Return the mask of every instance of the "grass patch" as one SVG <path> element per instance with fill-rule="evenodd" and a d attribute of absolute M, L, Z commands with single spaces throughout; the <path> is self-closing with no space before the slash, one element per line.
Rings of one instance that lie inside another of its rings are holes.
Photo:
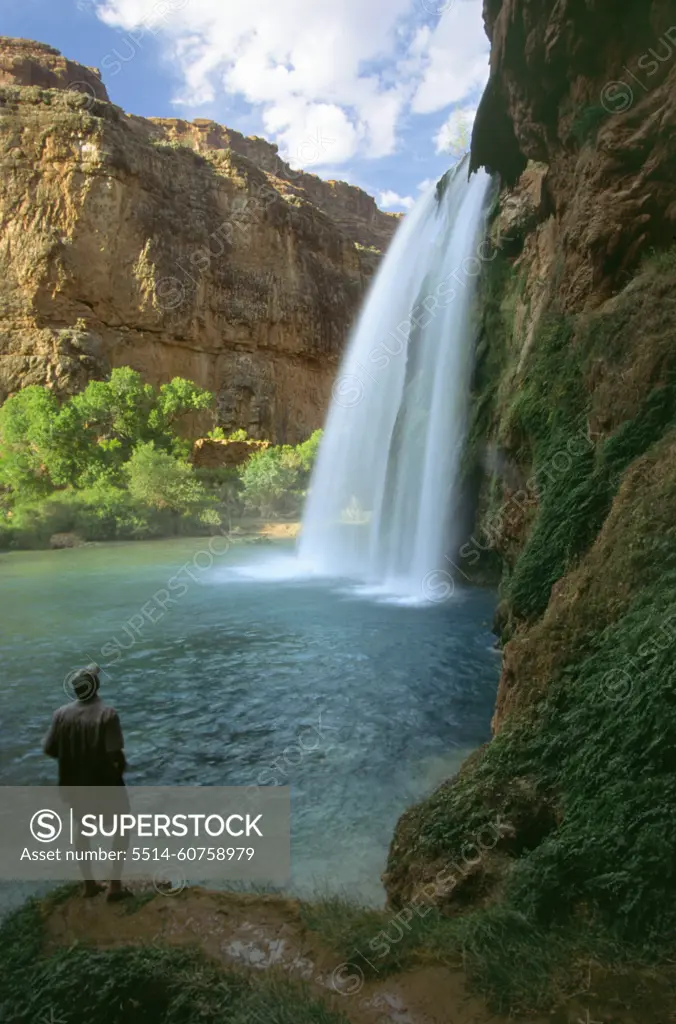
<path fill-rule="evenodd" d="M 44 901 L 46 906 L 50 908 L 63 904 L 81 891 L 81 883 L 77 882 L 70 883 L 66 883 L 49 892 Z"/>
<path fill-rule="evenodd" d="M 589 964 L 593 962 L 613 966 L 625 964 L 625 951 L 599 930 L 562 925 L 544 928 L 512 907 L 495 906 L 450 917 L 431 907 L 405 908 L 398 913 L 367 909 L 345 898 L 333 897 L 302 907 L 302 917 L 306 926 L 319 935 L 323 943 L 334 951 L 342 970 L 337 980 L 348 987 L 352 978 L 380 979 L 418 966 L 433 964 L 465 971 L 471 985 L 486 999 L 493 1012 L 538 1010 L 563 1001 L 588 985 Z"/>
<path fill-rule="evenodd" d="M 99 950 L 77 945 L 45 957 L 43 953 L 44 915 L 41 906 L 34 900 L 12 914 L 0 927 L 0 956 L 3 962 L 3 982 L 0 994 L 0 1018 L 4 1024 L 33 1024 L 40 1020 L 62 1020 L 72 1024 L 281 1024 L 346 1024 L 346 1019 L 311 996 L 305 987 L 278 980 L 223 971 L 196 951 L 152 946 Z"/>
<path fill-rule="evenodd" d="M 302 904 L 301 917 L 306 926 L 317 933 L 325 944 L 331 949 L 355 972 L 371 978 L 384 977 L 415 964 L 417 952 L 423 947 L 426 937 L 441 919 L 437 912 L 429 908 L 422 908 L 424 912 L 407 915 L 408 920 L 398 919 L 396 914 L 361 906 L 352 900 L 338 896 L 331 896 L 309 904 Z"/>

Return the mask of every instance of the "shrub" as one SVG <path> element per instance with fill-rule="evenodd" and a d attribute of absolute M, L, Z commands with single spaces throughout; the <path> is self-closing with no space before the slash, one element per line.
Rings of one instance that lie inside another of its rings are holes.
<path fill-rule="evenodd" d="M 159 510 L 168 509 L 174 512 L 183 513 L 193 511 L 206 504 L 207 496 L 191 465 L 167 452 L 156 448 L 154 442 L 147 442 L 136 447 L 124 468 L 130 495 L 140 503 Z"/>
<path fill-rule="evenodd" d="M 246 507 L 258 510 L 262 516 L 297 513 L 300 509 L 317 454 L 322 434 L 322 430 L 317 430 L 304 442 L 295 447 L 287 445 L 256 451 L 240 470 L 242 486 L 241 496 Z"/>
<path fill-rule="evenodd" d="M 101 481 L 89 489 L 77 490 L 72 488 L 56 492 L 44 499 L 17 504 L 3 524 L 1 540 L 3 547 L 45 547 L 53 533 L 76 532 L 83 540 L 96 541 L 115 539 L 138 539 L 156 534 L 159 524 L 156 518 L 154 525 L 150 510 L 135 502 L 127 491 Z"/>
<path fill-rule="evenodd" d="M 207 437 L 212 440 L 222 441 L 226 440 L 226 435 L 223 428 L 218 426 L 207 432 Z"/>
<path fill-rule="evenodd" d="M 301 469 L 304 474 L 309 475 L 313 469 L 318 453 L 323 433 L 324 432 L 320 429 L 314 431 L 306 441 L 296 446 L 295 452 Z"/>
<path fill-rule="evenodd" d="M 292 449 L 286 446 L 282 448 L 268 448 L 254 453 L 241 469 L 242 489 L 242 497 L 246 507 L 258 510 L 262 516 L 271 516 L 296 510 L 299 504 L 300 465 Z"/>

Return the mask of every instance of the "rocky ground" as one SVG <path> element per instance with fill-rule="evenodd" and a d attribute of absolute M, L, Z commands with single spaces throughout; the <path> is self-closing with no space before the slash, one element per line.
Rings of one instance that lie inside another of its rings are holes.
<path fill-rule="evenodd" d="M 569 998 L 564 1006 L 545 1016 L 504 1016 L 492 1013 L 469 989 L 463 967 L 433 963 L 433 959 L 387 977 L 365 980 L 356 965 L 347 966 L 305 922 L 301 903 L 275 896 L 240 895 L 188 888 L 168 897 L 137 888 L 135 899 L 117 906 L 106 904 L 103 896 L 86 901 L 75 895 L 53 904 L 46 902 L 46 953 L 51 953 L 82 943 L 105 949 L 138 944 L 195 947 L 221 966 L 259 976 L 265 974 L 304 982 L 310 992 L 354 1024 L 507 1024 L 508 1019 L 516 1024 L 652 1024 L 669 1024 L 674 1018 L 670 1004 L 668 979 L 657 975 L 612 977 L 591 964 L 583 990 Z"/>

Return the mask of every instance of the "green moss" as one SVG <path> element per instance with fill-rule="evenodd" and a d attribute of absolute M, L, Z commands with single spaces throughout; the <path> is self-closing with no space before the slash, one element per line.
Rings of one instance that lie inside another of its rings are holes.
<path fill-rule="evenodd" d="M 507 365 L 512 336 L 512 310 L 508 303 L 512 291 L 518 288 L 511 262 L 502 252 L 496 251 L 494 259 L 485 264 L 479 288 L 478 302 L 483 311 L 481 332 L 475 357 L 475 366 L 471 390 L 472 408 L 469 436 L 470 447 L 488 436 L 495 422 L 498 405 L 497 401 L 499 386 Z"/>
<path fill-rule="evenodd" d="M 530 916 L 544 923 L 568 917 L 583 906 L 593 908 L 597 919 L 629 946 L 659 943 L 666 949 L 672 947 L 676 916 L 676 874 L 673 851 L 676 840 L 676 718 L 674 711 L 676 668 L 673 644 L 676 639 L 675 565 L 657 591 L 639 597 L 622 620 L 604 632 L 592 653 L 558 679 L 541 710 L 539 729 L 530 737 L 520 736 L 521 757 L 526 754 L 542 786 L 557 800 L 562 816 L 561 825 L 515 866 L 510 882 L 510 899 Z M 641 645 L 661 628 L 654 601 L 659 596 L 662 612 L 671 620 L 670 633 L 658 633 L 666 648 L 648 657 L 636 657 Z"/>
<path fill-rule="evenodd" d="M 597 360 L 609 366 L 622 366 L 634 357 L 637 293 L 633 291 L 607 312 L 599 312 L 575 319 L 550 313 L 541 319 L 510 402 L 496 405 L 501 376 L 497 354 L 505 349 L 502 341 L 493 353 L 493 366 L 487 367 L 494 383 L 482 385 L 482 393 L 491 397 L 493 427 L 479 405 L 477 412 L 476 438 L 496 430 L 495 419 L 499 418 L 499 433 L 510 440 L 513 456 L 519 464 L 528 466 L 540 501 L 537 515 L 511 576 L 505 580 L 504 594 L 517 618 L 534 620 L 546 609 L 552 587 L 592 544 L 609 511 L 623 472 L 670 428 L 676 417 L 676 360 L 669 354 L 659 383 L 649 390 L 636 414 L 601 445 L 585 444 L 592 399 L 586 379 Z M 671 266 L 671 257 L 665 253 L 654 256 L 644 268 L 647 294 L 656 296 Z M 487 294 L 487 318 L 502 318 L 510 292 L 503 274 Z"/>
<path fill-rule="evenodd" d="M 623 473 L 633 460 L 648 450 L 676 420 L 676 372 L 671 371 L 668 383 L 652 390 L 633 419 L 625 423 L 595 451 L 591 446 L 572 456 L 570 450 L 577 452 L 577 446 L 566 449 L 563 429 L 553 434 L 561 444 L 558 453 L 549 449 L 548 458 L 539 466 L 537 476 L 543 495 L 539 513 L 511 578 L 507 581 L 505 592 L 516 615 L 526 619 L 538 618 L 546 608 L 553 585 L 592 544 L 603 524 L 616 493 Z M 566 468 L 557 471 L 557 454 Z M 570 424 L 582 422 L 571 418 Z"/>
<path fill-rule="evenodd" d="M 506 431 L 517 438 L 518 451 L 522 458 L 532 457 L 536 464 L 545 462 L 562 442 L 577 433 L 584 422 L 583 417 L 586 406 L 582 372 L 581 352 L 573 345 L 574 325 L 571 319 L 550 314 L 543 318 L 536 332 L 524 373 L 505 416 Z"/>

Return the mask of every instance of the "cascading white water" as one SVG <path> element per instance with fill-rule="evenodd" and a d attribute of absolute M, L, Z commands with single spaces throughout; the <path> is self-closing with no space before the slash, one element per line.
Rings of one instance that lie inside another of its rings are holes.
<path fill-rule="evenodd" d="M 485 252 L 483 240 L 486 199 L 491 179 L 481 170 L 468 181 L 465 163 L 445 180 L 441 196 L 431 187 L 402 223 L 376 277 L 334 385 L 332 401 L 304 515 L 299 552 L 300 560 L 322 575 L 356 578 L 397 594 L 419 597 L 425 581 L 436 570 L 449 570 L 444 557 L 454 546 L 453 527 L 457 514 L 456 482 L 465 429 L 473 350 L 472 297 Z"/>

